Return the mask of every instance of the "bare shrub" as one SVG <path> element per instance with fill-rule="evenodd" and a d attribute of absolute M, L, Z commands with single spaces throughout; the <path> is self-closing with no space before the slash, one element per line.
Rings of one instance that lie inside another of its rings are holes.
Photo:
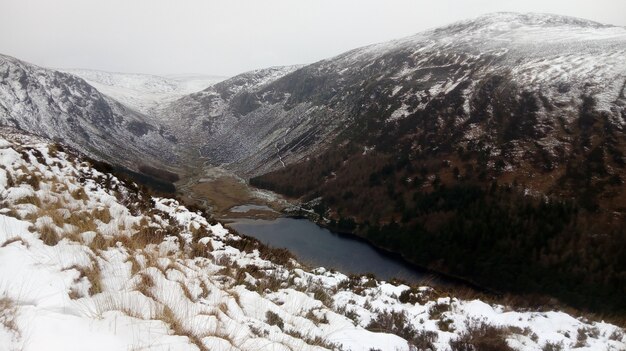
<path fill-rule="evenodd" d="M 316 285 L 313 285 L 309 287 L 308 291 L 313 293 L 313 298 L 321 302 L 326 306 L 331 307 L 333 302 L 332 298 L 324 287 Z"/>
<path fill-rule="evenodd" d="M 441 319 L 437 321 L 437 325 L 440 330 L 446 332 L 453 332 L 454 330 L 453 324 L 453 320 L 449 318 L 441 318 Z"/>
<path fill-rule="evenodd" d="M 543 351 L 559 351 L 563 350 L 563 343 L 561 342 L 547 342 L 543 345 L 542 350 Z"/>
<path fill-rule="evenodd" d="M 437 303 L 430 307 L 429 312 L 430 319 L 439 319 L 443 313 L 449 311 L 450 307 L 449 303 Z"/>
<path fill-rule="evenodd" d="M 316 346 L 331 350 L 341 350 L 339 345 L 332 343 L 326 340 L 319 336 L 313 336 L 306 334 L 294 329 L 290 330 L 284 332 L 294 338 L 304 341 L 307 345 Z"/>
<path fill-rule="evenodd" d="M 414 286 L 412 286 L 408 289 L 403 291 L 397 299 L 402 303 L 413 304 L 418 304 L 422 305 L 431 300 L 435 298 L 433 291 L 433 289 L 425 290 L 421 290 Z"/>
<path fill-rule="evenodd" d="M 230 231 L 239 236 L 239 239 L 228 238 L 224 243 L 229 246 L 233 247 L 243 252 L 249 253 L 256 249 L 259 253 L 259 256 L 264 259 L 280 265 L 290 266 L 291 260 L 295 257 L 289 251 L 283 248 L 273 248 L 262 243 L 256 239 L 240 234 L 229 227 Z"/>
<path fill-rule="evenodd" d="M 374 332 L 383 332 L 398 335 L 406 340 L 412 345 L 419 347 L 420 350 L 426 350 L 429 348 L 435 349 L 433 345 L 437 338 L 437 333 L 423 330 L 417 331 L 410 323 L 405 312 L 389 311 L 391 312 L 379 312 L 375 319 L 374 318 L 366 328 L 367 329 Z"/>
<path fill-rule="evenodd" d="M 497 327 L 480 322 L 467 322 L 467 330 L 456 339 L 451 340 L 449 344 L 452 351 L 472 351 L 476 350 L 485 351 L 513 351 L 513 349 L 507 344 L 506 339 L 509 331 L 504 328 Z"/>
<path fill-rule="evenodd" d="M 616 329 L 610 334 L 609 339 L 615 341 L 622 341 L 622 340 L 624 337 L 624 333 L 621 331 Z"/>
<path fill-rule="evenodd" d="M 327 318 L 325 312 L 322 318 L 318 317 L 314 311 L 316 309 L 310 309 L 305 316 L 305 318 L 309 319 L 311 321 L 317 326 L 318 326 L 323 323 L 328 324 L 329 322 Z"/>

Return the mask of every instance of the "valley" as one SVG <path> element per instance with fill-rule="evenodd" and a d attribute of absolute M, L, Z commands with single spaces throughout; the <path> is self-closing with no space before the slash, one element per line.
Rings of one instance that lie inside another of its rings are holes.
<path fill-rule="evenodd" d="M 280 211 L 289 205 L 288 201 L 279 196 L 268 191 L 263 191 L 250 186 L 245 180 L 230 172 L 220 168 L 210 168 L 203 171 L 202 175 L 183 180 L 177 185 L 178 196 L 188 205 L 197 206 L 209 209 L 214 216 L 222 220 L 244 216 L 248 218 L 271 219 L 280 217 Z M 259 206 L 247 211 L 240 212 L 231 210 L 242 205 Z"/>
<path fill-rule="evenodd" d="M 489 330 L 489 343 L 499 345 L 501 350 L 538 349 L 547 345 L 566 345 L 584 350 L 595 350 L 601 347 L 619 351 L 625 344 L 623 328 L 603 321 L 593 321 L 559 311 L 537 311 L 482 301 L 459 289 L 443 290 L 426 286 L 379 280 L 369 275 L 347 275 L 320 267 L 312 268 L 300 263 L 284 250 L 274 249 L 230 230 L 197 212 L 191 212 L 174 199 L 151 196 L 136 185 L 95 169 L 89 160 L 48 140 L 8 128 L 0 128 L 0 194 L 3 198 L 0 213 L 0 302 L 0 345 L 9 349 L 30 350 L 66 350 L 68 344 L 77 349 L 104 350 L 134 348 L 156 350 L 274 350 L 278 349 L 367 351 L 373 348 L 411 351 L 417 346 L 450 351 L 459 343 L 485 343 L 482 330 Z"/>
<path fill-rule="evenodd" d="M 326 219 L 321 224 L 342 232 L 352 232 L 384 248 L 398 252 L 415 264 L 472 280 L 489 288 L 526 294 L 549 294 L 579 308 L 621 314 L 626 308 L 618 297 L 623 286 L 625 220 L 624 186 L 626 105 L 623 89 L 626 78 L 626 29 L 579 19 L 541 14 L 498 13 L 463 21 L 395 41 L 363 47 L 308 65 L 274 67 L 252 71 L 219 81 L 201 80 L 207 87 L 199 91 L 198 79 L 186 83 L 161 77 L 74 71 L 75 76 L 35 67 L 8 57 L 4 62 L 6 82 L 14 75 L 35 81 L 34 76 L 49 77 L 46 84 L 2 85 L 6 103 L 16 101 L 4 123 L 66 142 L 94 157 L 138 171 L 151 169 L 152 176 L 173 178 L 181 196 L 192 203 L 209 206 L 220 219 L 243 216 L 228 209 L 243 204 L 267 205 L 275 211 L 257 211 L 252 217 L 272 218 L 290 206 L 279 194 L 295 204 L 310 203 L 309 210 Z M 73 130 L 97 130 L 102 137 L 76 138 L 72 128 L 40 128 L 73 119 L 74 109 L 83 113 Z M 50 123 L 31 125 L 20 120 L 28 110 L 49 111 Z M 75 99 L 74 79 L 93 104 L 68 105 Z M 55 84 L 62 84 L 70 94 L 59 97 Z M 520 257 L 501 254 L 519 251 Z M 109 117 L 93 120 L 94 113 Z M 138 94 L 147 98 L 138 103 Z"/>
<path fill-rule="evenodd" d="M 620 350 L 626 341 L 622 329 L 626 315 L 626 81 L 626 28 L 566 16 L 543 14 L 493 13 L 435 28 L 408 37 L 362 47 L 309 64 L 262 68 L 227 77 L 204 75 L 155 75 L 45 68 L 0 53 L 0 218 L 16 229 L 17 237 L 0 227 L 0 253 L 27 256 L 32 264 L 48 267 L 29 252 L 36 249 L 65 261 L 55 248 L 77 250 L 90 258 L 49 268 L 67 280 L 74 265 L 78 273 L 71 283 L 50 289 L 61 296 L 52 306 L 71 310 L 80 319 L 91 320 L 74 301 L 96 304 L 99 294 L 149 303 L 152 309 L 142 310 L 137 305 L 98 310 L 97 319 L 110 321 L 110 311 L 141 320 L 138 333 L 147 333 L 153 321 L 166 335 L 163 345 L 177 345 L 174 335 L 185 335 L 183 345 L 202 351 L 219 344 L 226 350 L 255 350 L 257 339 L 282 349 L 368 349 L 369 344 L 406 350 L 462 350 L 453 345 L 473 333 L 491 333 L 502 349 L 558 350 L 558 345 L 585 350 Z M 186 300 L 184 308 L 167 299 L 170 285 L 179 286 Z M 71 213 L 86 205 L 95 223 L 78 223 Z M 10 295 L 11 306 L 23 311 L 21 296 Z M 332 336 L 334 331 L 348 328 L 349 339 Z M 102 281 L 86 277 L 103 266 Z M 122 279 L 108 273 L 130 266 Z M 105 208 L 119 215 L 116 221 L 102 214 Z M 308 337 L 297 333 L 304 326 L 313 330 Z M 36 311 L 47 306 L 38 296 Z M 107 328 L 106 338 L 118 337 Z M 303 302 L 307 310 L 292 307 Z"/>

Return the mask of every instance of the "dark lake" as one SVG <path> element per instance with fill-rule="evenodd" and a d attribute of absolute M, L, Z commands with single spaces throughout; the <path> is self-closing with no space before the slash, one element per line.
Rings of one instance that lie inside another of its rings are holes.
<path fill-rule="evenodd" d="M 367 242 L 345 235 L 334 233 L 306 219 L 284 218 L 279 218 L 274 220 L 237 219 L 231 226 L 240 233 L 253 237 L 270 246 L 280 248 L 285 248 L 292 252 L 300 261 L 315 267 L 333 268 L 345 274 L 356 273 L 354 274 L 374 273 L 378 279 L 389 280 L 394 277 L 403 279 L 410 282 L 417 282 L 426 278 L 432 278 L 428 274 L 404 262 L 400 259 L 375 248 Z"/>

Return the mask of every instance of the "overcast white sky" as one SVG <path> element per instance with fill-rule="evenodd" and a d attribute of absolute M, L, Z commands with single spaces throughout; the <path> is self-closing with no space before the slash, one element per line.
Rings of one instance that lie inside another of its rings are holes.
<path fill-rule="evenodd" d="M 63 68 L 88 68 L 122 72 L 135 72 L 159 74 L 186 73 L 203 73 L 219 75 L 233 75 L 250 69 L 281 65 L 313 62 L 359 46 L 406 36 L 433 27 L 490 12 L 503 11 L 554 13 L 586 18 L 605 23 L 626 26 L 626 0 L 431 0 L 427 1 L 417 0 L 222 0 L 0 0 L 0 52 L 40 65 Z"/>

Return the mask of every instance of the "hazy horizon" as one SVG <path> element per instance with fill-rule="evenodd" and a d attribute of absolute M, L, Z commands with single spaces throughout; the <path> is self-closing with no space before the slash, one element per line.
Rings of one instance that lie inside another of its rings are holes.
<path fill-rule="evenodd" d="M 613 25 L 626 26 L 626 1 L 617 0 L 579 1 L 548 1 L 531 0 L 526 2 L 481 0 L 469 1 L 442 0 L 435 2 L 398 0 L 381 3 L 375 1 L 285 0 L 219 2 L 196 0 L 175 3 L 164 0 L 114 0 L 103 2 L 92 0 L 61 0 L 53 2 L 42 0 L 4 0 L 0 7 L 0 53 L 40 65 L 60 69 L 90 69 L 113 72 L 154 74 L 158 75 L 197 74 L 230 76 L 253 69 L 275 66 L 311 63 L 365 45 L 404 37 L 435 27 L 488 13 L 504 11 L 550 13 L 578 17 Z"/>

